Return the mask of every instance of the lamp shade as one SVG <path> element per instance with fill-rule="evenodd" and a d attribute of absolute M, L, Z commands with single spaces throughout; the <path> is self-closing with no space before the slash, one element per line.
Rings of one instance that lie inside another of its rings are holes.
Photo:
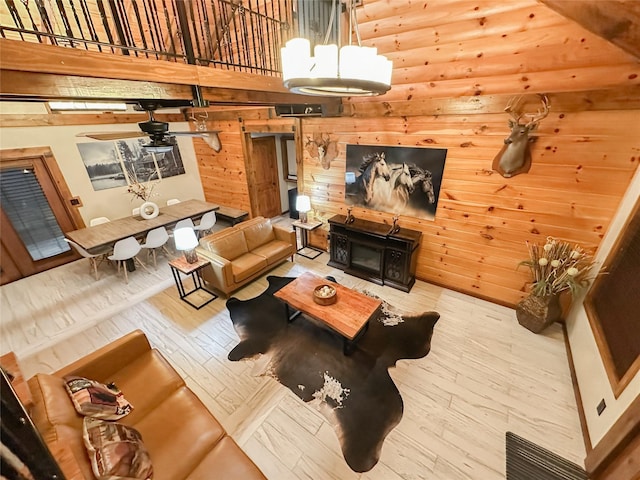
<path fill-rule="evenodd" d="M 194 229 L 187 227 L 186 228 L 182 228 L 174 230 L 174 235 L 175 245 L 176 249 L 182 251 L 194 249 L 198 245 L 198 241 L 195 234 Z"/>
<path fill-rule="evenodd" d="M 296 204 L 296 210 L 299 212 L 307 212 L 311 210 L 310 197 L 306 195 L 300 195 L 297 197 Z"/>

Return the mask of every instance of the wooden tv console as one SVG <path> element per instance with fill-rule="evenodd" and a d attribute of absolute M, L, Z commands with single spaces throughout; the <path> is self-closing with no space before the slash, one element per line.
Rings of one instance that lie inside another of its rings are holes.
<path fill-rule="evenodd" d="M 401 228 L 396 232 L 392 232 L 392 227 L 387 224 L 358 219 L 353 219 L 352 223 L 346 223 L 347 217 L 343 215 L 336 215 L 328 220 L 330 227 L 330 259 L 328 265 L 342 270 L 352 275 L 360 277 L 381 285 L 386 285 L 403 291 L 409 292 L 415 282 L 415 271 L 417 258 L 416 251 L 420 243 L 422 233 L 411 229 Z"/>

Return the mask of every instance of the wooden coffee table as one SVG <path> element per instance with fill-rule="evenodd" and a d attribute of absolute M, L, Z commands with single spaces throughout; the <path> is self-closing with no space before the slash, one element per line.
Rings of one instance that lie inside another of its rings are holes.
<path fill-rule="evenodd" d="M 342 336 L 344 340 L 344 355 L 352 353 L 358 340 L 363 336 L 367 329 L 369 320 L 377 317 L 381 309 L 382 301 L 375 299 L 323 278 L 306 272 L 273 294 L 285 303 L 287 319 L 292 322 L 300 313 L 304 313 L 322 324 L 327 326 Z M 315 287 L 322 284 L 329 284 L 337 290 L 337 299 L 334 304 L 325 306 L 315 303 L 313 299 L 313 292 Z M 290 309 L 294 309 L 293 314 Z"/>

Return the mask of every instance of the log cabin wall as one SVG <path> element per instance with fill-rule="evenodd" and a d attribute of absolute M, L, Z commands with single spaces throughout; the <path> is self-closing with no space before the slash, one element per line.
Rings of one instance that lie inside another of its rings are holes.
<path fill-rule="evenodd" d="M 417 278 L 513 306 L 524 294 L 529 276 L 526 268 L 516 269 L 519 261 L 527 258 L 526 241 L 543 242 L 549 235 L 577 243 L 592 251 L 596 249 L 637 167 L 640 127 L 633 125 L 639 111 L 555 112 L 541 124 L 538 141 L 532 147 L 533 165 L 529 173 L 506 179 L 491 170 L 492 159 L 500 149 L 507 130 L 505 115 L 497 113 L 378 118 L 310 119 L 303 121 L 304 138 L 317 132 L 328 133 L 339 145 L 339 154 L 327 171 L 305 152 L 304 159 L 304 191 L 311 196 L 313 208 L 324 218 L 339 212 L 345 213 L 344 196 L 345 151 L 347 144 L 430 146 L 448 149 L 444 174 L 435 221 L 400 216 L 400 225 L 423 231 L 423 241 L 418 253 Z M 363 209 L 354 209 L 353 214 L 360 218 L 391 223 L 392 214 Z M 619 124 L 629 125 L 635 133 L 628 137 Z"/>
<path fill-rule="evenodd" d="M 394 61 L 393 88 L 382 97 L 349 99 L 341 118 L 305 118 L 302 122 L 303 138 L 312 138 L 315 133 L 328 133 L 339 145 L 339 154 L 327 171 L 305 151 L 301 189 L 310 194 L 315 212 L 325 218 L 344 210 L 345 149 L 347 144 L 422 146 L 449 149 L 435 222 L 401 216 L 399 225 L 423 231 L 423 241 L 418 254 L 417 278 L 512 306 L 525 295 L 529 275 L 525 268 L 515 269 L 527 255 L 525 241 L 542 242 L 550 235 L 578 243 L 591 251 L 597 248 L 640 161 L 640 95 L 637 59 L 542 5 L 528 0 L 505 2 L 397 2 L 368 0 L 358 11 L 363 44 L 376 46 Z M 491 163 L 509 132 L 504 108 L 511 95 L 547 93 L 551 101 L 551 113 L 540 125 L 531 149 L 534 163 L 529 173 L 506 179 L 491 170 Z M 364 219 L 391 222 L 391 214 L 356 208 L 353 214 Z"/>
<path fill-rule="evenodd" d="M 188 114 L 195 116 L 207 115 L 207 129 L 220 131 L 219 135 L 222 148 L 220 152 L 214 152 L 203 140 L 194 138 L 194 146 L 197 156 L 200 175 L 206 200 L 210 202 L 243 210 L 253 212 L 251 200 L 249 180 L 251 176 L 250 168 L 243 149 L 243 136 L 247 126 L 256 125 L 262 126 L 264 130 L 266 124 L 281 125 L 283 121 L 279 119 L 270 119 L 273 115 L 271 108 L 255 107 L 239 110 L 232 108 L 222 108 L 218 107 L 214 109 L 194 109 Z M 191 129 L 195 131 L 195 124 L 191 123 Z M 290 120 L 283 122 L 288 124 Z"/>
<path fill-rule="evenodd" d="M 230 206 L 250 212 L 250 205 L 249 192 L 242 145 L 242 136 L 237 113 L 216 112 L 215 120 L 207 121 L 207 128 L 211 130 L 220 130 L 219 136 L 222 148 L 220 152 L 216 153 L 202 140 L 194 138 L 194 146 L 196 153 L 200 175 L 206 201 L 222 205 Z M 193 124 L 191 129 L 195 130 Z"/>
<path fill-rule="evenodd" d="M 529 275 L 526 268 L 516 269 L 519 262 L 527 257 L 526 241 L 543 242 L 550 235 L 596 250 L 640 161 L 640 67 L 638 59 L 541 4 L 530 0 L 495 2 L 440 1 L 427 4 L 369 0 L 357 11 L 363 44 L 373 45 L 394 61 L 393 88 L 382 97 L 345 99 L 343 115 L 335 118 L 305 117 L 301 122 L 303 141 L 323 132 L 339 144 L 339 154 L 326 170 L 305 149 L 297 189 L 310 195 L 315 215 L 325 219 L 336 213 L 344 213 L 346 144 L 356 144 L 446 148 L 448 152 L 435 222 L 402 216 L 399 225 L 423 231 L 423 241 L 418 254 L 417 278 L 512 306 L 527 293 Z M 491 170 L 492 161 L 509 132 L 504 108 L 511 97 L 524 94 L 534 112 L 537 92 L 549 95 L 551 112 L 535 132 L 531 148 L 533 165 L 529 173 L 506 179 Z M 214 202 L 221 182 L 200 169 L 208 199 Z M 364 209 L 353 209 L 357 217 L 391 223 L 392 214 Z M 241 169 L 238 149 L 228 161 Z M 244 189 L 232 192 L 243 202 L 248 201 Z"/>

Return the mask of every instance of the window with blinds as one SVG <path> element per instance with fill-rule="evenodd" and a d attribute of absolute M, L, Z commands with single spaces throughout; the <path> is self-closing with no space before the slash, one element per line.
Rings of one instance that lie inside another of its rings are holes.
<path fill-rule="evenodd" d="M 34 261 L 52 257 L 71 250 L 64 240 L 64 235 L 49 204 L 33 169 L 13 168 L 0 170 L 0 182 L 1 206 Z"/>

